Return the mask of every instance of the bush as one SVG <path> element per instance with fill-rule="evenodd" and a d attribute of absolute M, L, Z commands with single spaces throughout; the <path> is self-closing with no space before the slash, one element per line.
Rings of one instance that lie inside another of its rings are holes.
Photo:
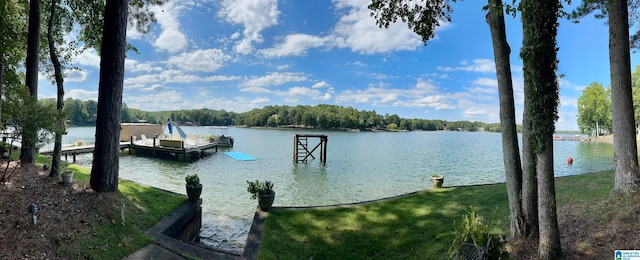
<path fill-rule="evenodd" d="M 251 199 L 255 200 L 260 195 L 268 195 L 272 193 L 273 191 L 273 183 L 269 181 L 260 182 L 259 180 L 252 181 L 254 182 L 247 181 L 248 187 L 247 186 L 247 190 L 251 195 Z"/>
<path fill-rule="evenodd" d="M 456 258 L 459 254 L 463 244 L 466 243 L 473 243 L 478 249 L 487 245 L 487 242 L 491 239 L 488 249 L 489 255 L 491 257 L 496 257 L 505 254 L 505 244 L 506 244 L 504 232 L 495 220 L 495 215 L 497 211 L 497 207 L 489 219 L 477 214 L 473 208 L 470 208 L 469 212 L 462 216 L 461 222 L 454 222 L 454 231 L 445 233 L 454 237 L 449 249 L 449 254 L 451 258 Z"/>
<path fill-rule="evenodd" d="M 200 186 L 200 180 L 197 174 L 192 174 L 194 175 L 187 175 L 185 178 L 186 182 L 186 186 L 192 188 L 196 188 Z"/>

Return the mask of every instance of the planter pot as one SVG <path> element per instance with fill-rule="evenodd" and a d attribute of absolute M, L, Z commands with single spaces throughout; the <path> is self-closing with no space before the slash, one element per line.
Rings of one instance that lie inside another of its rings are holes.
<path fill-rule="evenodd" d="M 467 260 L 478 260 L 487 259 L 488 257 L 488 252 L 487 247 L 483 246 L 480 246 L 476 247 L 476 245 L 472 243 L 466 242 L 462 244 L 460 254 L 461 252 L 462 258 L 462 259 Z"/>
<path fill-rule="evenodd" d="M 271 194 L 265 195 L 259 195 L 258 199 L 258 203 L 261 210 L 266 211 L 268 211 L 271 207 L 272 206 L 275 199 L 275 193 L 274 190 Z"/>
<path fill-rule="evenodd" d="M 62 173 L 61 172 L 61 176 L 63 184 L 71 184 L 73 181 L 73 171 L 66 171 Z"/>
<path fill-rule="evenodd" d="M 444 180 L 444 176 L 440 176 L 436 177 L 432 176 L 431 178 L 432 188 L 441 188 L 443 185 Z"/>
<path fill-rule="evenodd" d="M 198 184 L 200 185 L 197 187 L 192 187 L 186 186 L 186 189 L 188 197 L 190 201 L 196 202 L 199 200 L 202 190 L 202 184 Z"/>

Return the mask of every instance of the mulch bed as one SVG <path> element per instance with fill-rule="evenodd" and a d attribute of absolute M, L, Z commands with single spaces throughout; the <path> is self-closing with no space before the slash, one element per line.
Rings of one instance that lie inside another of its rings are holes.
<path fill-rule="evenodd" d="M 110 207 L 114 205 L 113 194 L 104 194 L 94 192 L 87 183 L 74 183 L 70 185 L 62 184 L 59 177 L 48 177 L 48 171 L 34 165 L 18 166 L 12 173 L 11 169 L 5 173 L 6 161 L 0 164 L 0 175 L 11 173 L 6 183 L 0 185 L 0 259 L 55 259 L 68 258 L 71 253 L 60 251 L 60 245 L 71 243 L 78 235 L 86 234 L 94 229 L 94 223 L 105 221 L 110 221 L 101 216 L 100 211 L 104 211 L 105 206 Z M 33 224 L 32 216 L 28 209 L 31 204 L 37 205 L 37 223 Z M 76 252 L 76 258 L 84 258 L 81 252 Z M 10 168 L 16 167 L 16 162 L 11 162 Z"/>
<path fill-rule="evenodd" d="M 595 201 L 584 201 L 557 208 L 561 244 L 563 252 L 562 259 L 613 259 L 615 250 L 640 250 L 640 198 L 639 193 L 625 196 L 611 196 L 607 198 Z M 514 246 L 515 250 L 510 252 L 513 259 L 538 259 L 537 242 L 522 242 Z"/>

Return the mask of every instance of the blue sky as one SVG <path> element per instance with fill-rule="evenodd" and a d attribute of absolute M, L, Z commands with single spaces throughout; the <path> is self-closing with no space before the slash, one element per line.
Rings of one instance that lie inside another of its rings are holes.
<path fill-rule="evenodd" d="M 241 112 L 270 105 L 305 105 L 328 104 L 353 107 L 360 110 L 374 110 L 380 114 L 395 114 L 405 118 L 482 121 L 488 123 L 499 122 L 498 93 L 490 34 L 482 7 L 485 1 L 461 1 L 453 4 L 452 22 L 443 24 L 437 29 L 436 38 L 423 45 L 419 37 L 400 22 L 386 30 L 378 28 L 366 7 L 371 0 L 280 1 L 274 0 L 192 0 L 170 2 L 161 7 L 154 7 L 158 20 L 150 33 L 143 35 L 131 29 L 127 31 L 128 41 L 137 47 L 141 54 L 127 53 L 123 100 L 129 107 L 150 111 L 205 108 Z M 595 81 L 609 86 L 608 33 L 605 21 L 587 17 L 577 25 L 562 19 L 558 37 L 559 73 L 564 74 L 560 86 L 561 100 L 557 130 L 576 130 L 577 101 L 585 87 Z M 66 97 L 97 100 L 100 57 L 92 49 L 79 56 L 75 64 L 83 70 L 69 72 L 65 82 Z M 522 79 L 522 62 L 518 56 L 522 38 L 520 19 L 507 17 L 508 40 L 512 50 L 511 56 L 517 119 L 521 122 L 523 102 Z M 42 74 L 39 89 L 40 98 L 55 97 L 55 87 Z M 632 53 L 632 67 L 638 64 L 638 54 Z"/>

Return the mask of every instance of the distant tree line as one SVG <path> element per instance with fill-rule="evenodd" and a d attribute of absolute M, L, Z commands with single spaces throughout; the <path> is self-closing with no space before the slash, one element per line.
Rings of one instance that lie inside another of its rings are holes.
<path fill-rule="evenodd" d="M 142 122 L 158 124 L 166 123 L 167 118 L 171 118 L 175 122 L 181 125 L 216 125 L 225 126 L 234 125 L 250 127 L 287 127 L 329 129 L 386 130 L 395 131 L 413 131 L 417 130 L 432 131 L 442 130 L 463 131 L 479 131 L 500 132 L 500 123 L 495 123 L 490 124 L 476 121 L 449 121 L 436 119 L 432 120 L 424 119 L 410 119 L 402 118 L 395 114 L 380 115 L 375 111 L 358 110 L 352 107 L 345 107 L 325 104 L 313 106 L 268 106 L 242 113 L 221 110 L 201 109 L 162 111 L 151 112 L 130 108 L 123 104 L 122 111 L 122 122 Z M 94 126 L 97 112 L 97 102 L 93 100 L 86 101 L 70 98 L 65 101 L 64 111 L 68 119 L 68 125 L 77 126 Z M 54 102 L 46 99 L 42 102 Z"/>

